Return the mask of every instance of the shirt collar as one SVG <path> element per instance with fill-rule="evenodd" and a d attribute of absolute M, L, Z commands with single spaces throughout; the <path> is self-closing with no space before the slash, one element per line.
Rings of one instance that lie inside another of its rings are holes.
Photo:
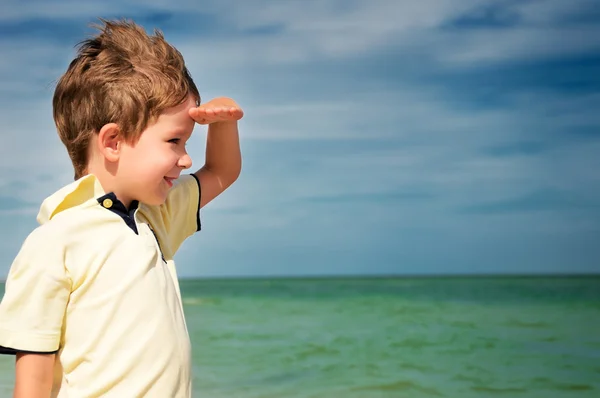
<path fill-rule="evenodd" d="M 132 217 L 139 204 L 137 201 L 132 202 L 130 209 L 126 209 L 122 202 L 117 199 L 115 194 L 105 192 L 96 176 L 92 174 L 89 174 L 62 188 L 44 200 L 40 208 L 37 218 L 38 223 L 42 224 L 46 223 L 61 212 L 84 204 L 92 200 L 96 201 L 105 208 L 110 210 L 120 215 L 128 215 Z"/>
<path fill-rule="evenodd" d="M 119 200 L 113 192 L 104 195 L 96 198 L 97 202 L 104 208 L 111 211 L 122 218 L 125 223 L 137 234 L 138 233 L 137 226 L 135 222 L 135 212 L 139 206 L 139 202 L 135 200 L 131 202 L 129 209 L 127 209 L 123 203 Z"/>
<path fill-rule="evenodd" d="M 37 218 L 38 223 L 43 224 L 49 221 L 55 216 L 61 212 L 71 208 L 79 206 L 94 198 L 104 195 L 105 193 L 99 181 L 95 176 L 90 174 L 85 176 L 62 188 L 44 200 L 40 208 Z"/>

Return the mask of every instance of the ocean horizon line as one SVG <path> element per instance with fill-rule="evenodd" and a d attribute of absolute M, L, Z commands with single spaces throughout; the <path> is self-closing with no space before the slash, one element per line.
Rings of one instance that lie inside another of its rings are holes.
<path fill-rule="evenodd" d="M 586 278 L 600 279 L 600 270 L 599 272 L 573 273 L 461 273 L 427 274 L 342 274 L 278 275 L 224 275 L 180 276 L 179 281 L 208 280 L 226 280 L 230 281 L 239 280 L 331 280 L 376 279 L 467 279 L 536 279 L 563 278 L 567 279 Z M 1 284 L 5 283 L 7 279 L 0 279 Z"/>
<path fill-rule="evenodd" d="M 342 274 L 280 275 L 224 275 L 202 276 L 180 276 L 179 280 L 298 280 L 357 279 L 493 279 L 550 278 L 600 278 L 600 270 L 599 272 L 573 273 L 466 273 L 430 274 Z"/>

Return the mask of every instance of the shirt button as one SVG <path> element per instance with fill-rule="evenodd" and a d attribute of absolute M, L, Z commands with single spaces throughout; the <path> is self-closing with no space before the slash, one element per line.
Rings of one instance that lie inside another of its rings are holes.
<path fill-rule="evenodd" d="M 113 203 L 113 201 L 112 200 L 107 198 L 103 200 L 102 204 L 105 208 L 109 208 L 112 207 Z"/>

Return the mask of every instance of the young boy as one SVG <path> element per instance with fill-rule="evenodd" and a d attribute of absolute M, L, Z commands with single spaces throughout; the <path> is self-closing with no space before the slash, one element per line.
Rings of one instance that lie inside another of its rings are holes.
<path fill-rule="evenodd" d="M 200 228 L 199 210 L 233 183 L 240 173 L 241 163 L 237 122 L 244 114 L 233 100 L 221 97 L 199 106 L 200 96 L 179 52 L 167 43 L 159 31 L 150 36 L 132 21 L 102 21 L 98 35 L 81 43 L 76 57 L 58 83 L 53 100 L 54 117 L 60 139 L 66 147 L 75 169 L 75 180 L 43 201 L 38 217 L 39 227 L 28 236 L 10 269 L 0 309 L 0 352 L 17 355 L 14 397 L 191 397 L 191 351 L 173 257 L 184 240 Z M 205 165 L 193 175 L 181 175 L 192 164 L 185 146 L 196 123 L 209 125 Z"/>

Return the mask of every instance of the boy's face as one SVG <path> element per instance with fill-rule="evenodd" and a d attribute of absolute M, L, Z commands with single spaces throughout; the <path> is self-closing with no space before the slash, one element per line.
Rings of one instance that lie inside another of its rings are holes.
<path fill-rule="evenodd" d="M 117 175 L 123 196 L 120 200 L 125 201 L 137 200 L 148 205 L 160 205 L 164 202 L 173 183 L 183 170 L 191 167 L 192 161 L 185 148 L 186 141 L 190 138 L 196 122 L 189 115 L 189 109 L 196 106 L 194 97 L 190 96 L 184 103 L 173 108 L 168 109 L 160 115 L 156 122 L 148 127 L 142 133 L 138 141 L 132 145 L 124 144 L 121 151 Z"/>

